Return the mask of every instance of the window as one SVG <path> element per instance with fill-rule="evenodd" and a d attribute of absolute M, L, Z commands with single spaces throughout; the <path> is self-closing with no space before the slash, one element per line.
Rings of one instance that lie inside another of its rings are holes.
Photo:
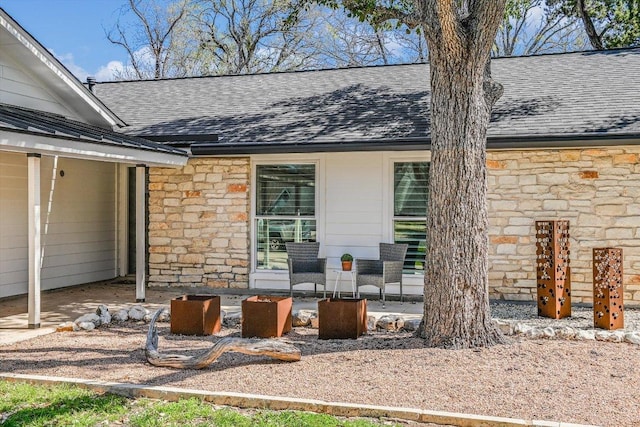
<path fill-rule="evenodd" d="M 426 222 L 428 191 L 429 162 L 399 162 L 394 164 L 394 212 L 393 221 L 394 243 L 408 243 L 408 251 L 405 259 L 404 274 L 423 274 L 426 251 Z"/>
<path fill-rule="evenodd" d="M 316 241 L 315 174 L 315 164 L 295 164 L 293 165 L 257 165 L 256 170 L 256 222 L 257 240 L 256 244 L 257 252 L 256 257 L 258 269 L 270 270 L 287 269 L 286 242 Z"/>

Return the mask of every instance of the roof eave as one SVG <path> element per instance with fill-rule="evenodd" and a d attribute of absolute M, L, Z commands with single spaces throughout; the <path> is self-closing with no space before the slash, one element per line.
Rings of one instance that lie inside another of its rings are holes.
<path fill-rule="evenodd" d="M 190 145 L 192 156 L 231 155 L 302 153 L 325 152 L 371 151 L 402 151 L 431 150 L 431 137 L 406 137 L 383 139 L 327 141 L 323 142 L 265 142 L 231 143 L 198 143 Z M 515 137 L 507 136 L 488 137 L 487 142 L 487 149 L 491 150 L 504 149 L 522 149 L 565 148 L 599 146 L 632 145 L 640 144 L 640 133 L 630 133 L 628 134 L 582 134 L 560 135 L 524 135 Z"/>
<path fill-rule="evenodd" d="M 6 32 L 10 34 L 27 50 L 32 53 L 32 57 L 53 73 L 59 81 L 63 82 L 66 88 L 71 90 L 77 96 L 95 113 L 111 126 L 125 127 L 127 124 L 112 111 L 87 88 L 57 59 L 27 31 L 23 28 L 9 15 L 4 10 L 0 8 L 0 27 L 4 28 Z"/>
<path fill-rule="evenodd" d="M 60 137 L 9 129 L 0 129 L 0 150 L 27 153 L 39 153 L 44 155 L 59 156 L 87 160 L 102 161 L 132 164 L 144 164 L 149 166 L 176 167 L 184 166 L 188 160 L 187 153 L 164 152 L 141 149 L 137 147 L 125 147 L 114 144 L 92 142 L 78 138 Z"/>

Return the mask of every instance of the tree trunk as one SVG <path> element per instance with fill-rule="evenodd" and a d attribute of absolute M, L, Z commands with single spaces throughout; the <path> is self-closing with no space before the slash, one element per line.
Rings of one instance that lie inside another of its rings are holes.
<path fill-rule="evenodd" d="M 426 259 L 424 301 L 424 320 L 419 332 L 429 346 L 451 348 L 465 348 L 487 346 L 503 342 L 504 338 L 491 321 L 488 294 L 488 216 L 486 202 L 487 185 L 486 166 L 486 134 L 492 105 L 500 94 L 486 79 L 481 61 L 489 61 L 488 56 L 470 51 L 452 52 L 444 46 L 431 45 L 430 52 L 431 86 L 431 154 L 429 202 L 427 226 L 428 253 Z"/>
<path fill-rule="evenodd" d="M 586 5 L 584 0 L 576 0 L 576 7 L 579 15 L 583 23 L 584 28 L 590 42 L 594 49 L 599 50 L 603 50 L 604 46 L 601 35 L 598 34 L 596 29 L 590 16 Z"/>

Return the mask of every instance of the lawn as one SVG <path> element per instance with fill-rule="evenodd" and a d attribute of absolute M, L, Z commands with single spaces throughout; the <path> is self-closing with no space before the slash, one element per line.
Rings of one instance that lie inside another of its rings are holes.
<path fill-rule="evenodd" d="M 242 411 L 232 408 L 215 406 L 197 399 L 192 399 L 169 402 L 144 398 L 134 399 L 108 394 L 100 394 L 74 386 L 65 385 L 43 386 L 17 382 L 0 381 L 0 426 L 7 427 L 72 426 L 124 425 L 133 427 L 198 426 L 240 427 L 247 426 L 274 427 L 278 426 L 351 427 L 366 427 L 395 425 L 379 420 L 351 419 L 339 419 L 332 416 L 305 412 L 287 411 Z"/>

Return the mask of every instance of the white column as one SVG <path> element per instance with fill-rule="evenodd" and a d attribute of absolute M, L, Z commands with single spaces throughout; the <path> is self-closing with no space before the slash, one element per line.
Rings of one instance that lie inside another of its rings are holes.
<path fill-rule="evenodd" d="M 136 302 L 144 302 L 146 297 L 145 291 L 146 279 L 145 271 L 146 269 L 146 208 L 145 185 L 145 165 L 136 165 Z"/>
<path fill-rule="evenodd" d="M 28 300 L 28 327 L 31 329 L 40 328 L 40 323 L 41 303 L 40 299 L 41 295 L 41 242 L 40 229 L 41 225 L 40 168 L 40 154 L 32 153 L 27 154 L 28 170 L 28 250 L 29 266 L 28 275 L 29 279 Z"/>

